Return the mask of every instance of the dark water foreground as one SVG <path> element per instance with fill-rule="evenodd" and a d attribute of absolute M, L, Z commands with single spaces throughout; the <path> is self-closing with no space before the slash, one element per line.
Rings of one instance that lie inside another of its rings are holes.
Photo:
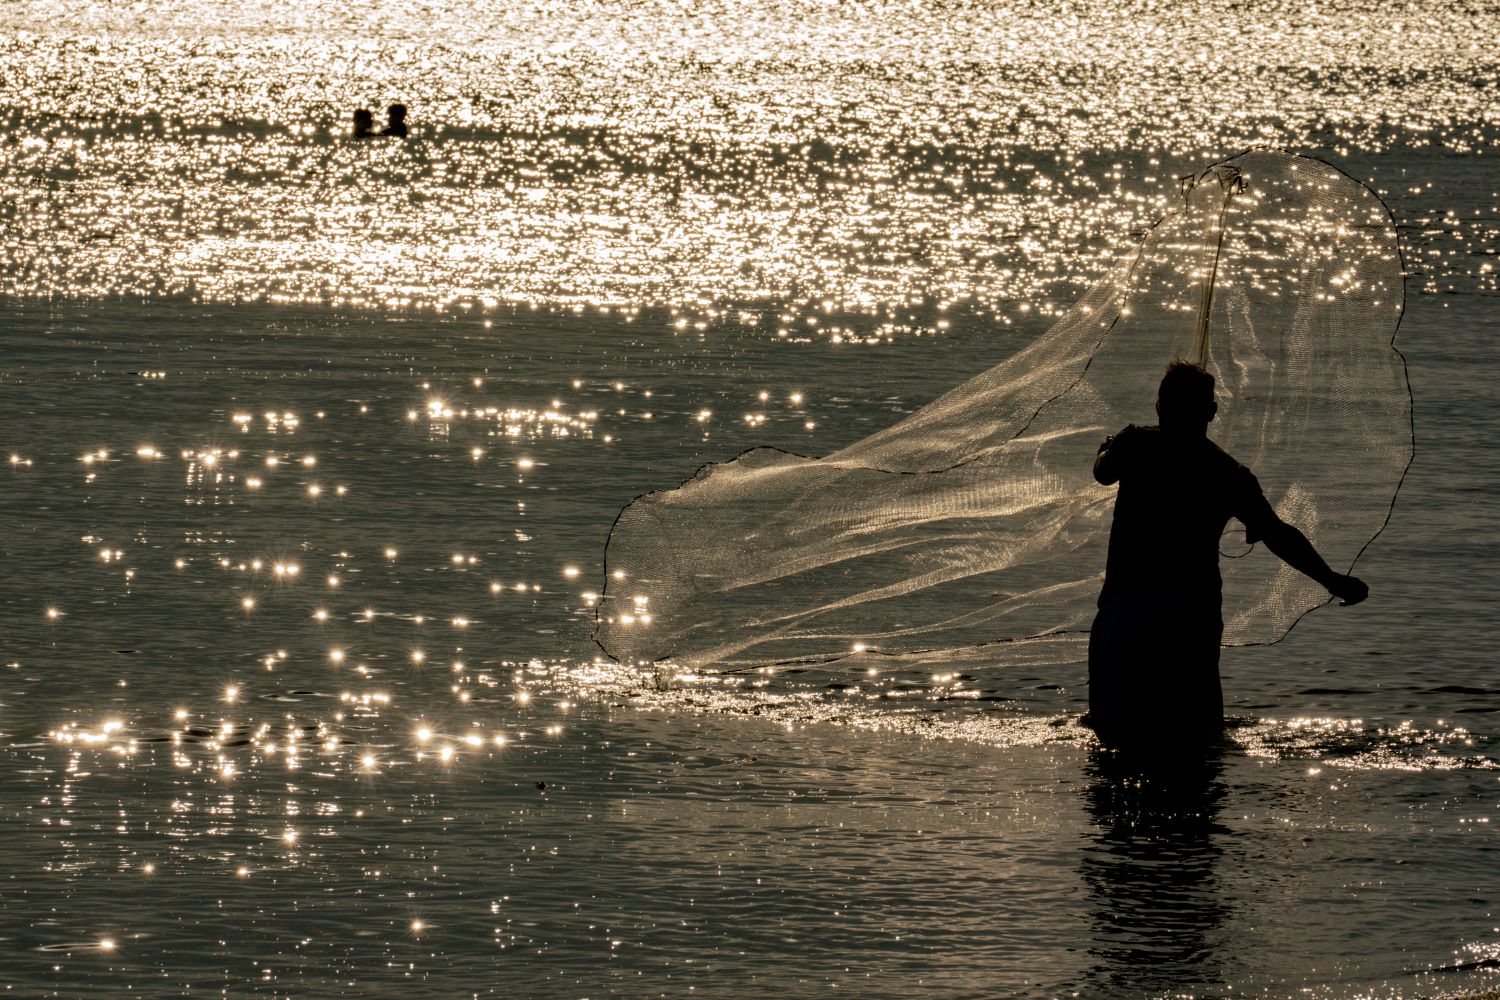
<path fill-rule="evenodd" d="M 576 713 L 561 736 L 526 735 L 503 751 L 467 752 L 452 762 L 384 760 L 377 773 L 360 773 L 314 749 L 294 774 L 244 748 L 228 753 L 246 767 L 236 783 L 204 780 L 194 766 L 176 768 L 165 746 L 147 746 L 124 761 L 90 752 L 76 765 L 53 748 L 15 748 L 11 816 L 25 838 L 7 856 L 7 915 L 29 917 L 8 934 L 8 980 L 24 995 L 119 995 L 127 982 L 151 996 L 227 988 L 231 995 L 683 995 L 798 995 L 837 987 L 861 995 L 1227 995 L 1431 995 L 1484 982 L 1493 951 L 1482 931 L 1494 886 L 1474 863 L 1494 848 L 1481 798 L 1495 778 L 1428 736 L 1419 770 L 1385 770 L 1326 750 L 1358 737 L 1322 734 L 1301 754 L 1296 734 L 1267 734 L 1288 744 L 1272 759 L 1236 752 L 1166 781 L 1121 772 L 1069 736 L 1003 748 L 890 734 L 601 708 Z M 278 708 L 315 712 L 318 697 Z M 1479 971 L 1429 971 L 1466 962 Z"/>
<path fill-rule="evenodd" d="M 602 543 L 617 506 L 667 476 L 757 442 L 823 451 L 880 427 L 1030 336 L 963 323 L 943 340 L 898 341 L 851 354 L 789 346 L 750 332 L 676 335 L 667 316 L 511 314 L 434 319 L 176 303 L 9 306 L 3 367 L 0 736 L 9 765 L 0 784 L 3 981 L 20 995 L 383 995 L 796 995 L 838 988 L 858 996 L 1435 996 L 1484 988 L 1500 955 L 1493 856 L 1497 780 L 1492 472 L 1485 298 L 1416 298 L 1403 334 L 1418 399 L 1419 454 L 1390 528 L 1359 566 L 1375 594 L 1362 608 L 1319 610 L 1277 646 L 1226 653 L 1226 701 L 1239 722 L 1224 753 L 1168 779 L 1138 774 L 1099 753 L 1076 722 L 1085 694 L 1076 650 L 1024 670 L 994 671 L 978 655 L 913 662 L 850 659 L 824 668 L 713 678 L 624 669 L 600 660 L 588 637 Z"/>

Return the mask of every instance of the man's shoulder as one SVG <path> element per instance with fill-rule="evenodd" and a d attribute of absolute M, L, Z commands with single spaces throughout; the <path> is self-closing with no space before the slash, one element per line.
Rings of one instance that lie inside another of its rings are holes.
<path fill-rule="evenodd" d="M 1253 472 L 1217 443 L 1206 436 L 1183 437 L 1163 432 L 1158 426 L 1136 428 L 1140 435 L 1137 439 L 1143 451 L 1159 450 L 1162 459 L 1184 470 L 1192 469 L 1197 476 L 1207 476 L 1235 491 L 1260 488 Z"/>
<path fill-rule="evenodd" d="M 1251 478 L 1256 478 L 1250 467 L 1220 446 L 1217 441 L 1210 441 L 1205 437 L 1213 462 L 1226 472 L 1237 475 L 1247 475 Z"/>
<path fill-rule="evenodd" d="M 1110 439 L 1113 445 L 1128 448 L 1139 446 L 1147 446 L 1160 437 L 1160 428 L 1153 425 L 1137 425 L 1132 423 L 1127 425 Z"/>
<path fill-rule="evenodd" d="M 1231 492 L 1244 498 L 1261 496 L 1262 490 L 1259 481 L 1251 469 L 1246 465 L 1240 462 L 1215 442 L 1208 441 L 1216 471 Z"/>
<path fill-rule="evenodd" d="M 1222 467 L 1229 469 L 1247 468 L 1220 445 L 1210 438 L 1205 436 L 1201 441 L 1201 445 L 1208 460 L 1213 462 Z"/>

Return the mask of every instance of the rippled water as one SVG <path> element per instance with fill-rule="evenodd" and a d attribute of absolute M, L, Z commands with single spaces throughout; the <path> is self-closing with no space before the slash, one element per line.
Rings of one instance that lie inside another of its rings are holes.
<path fill-rule="evenodd" d="M 1492 391 L 1500 218 L 1493 13 L 1477 6 L 1095 5 L 1064 10 L 993 4 L 528 4 L 479 11 L 436 4 L 65 4 L 6 5 L 0 182 L 7 320 L 0 329 L 0 722 L 6 850 L 0 853 L 0 981 L 16 995 L 503 995 L 1052 996 L 1435 996 L 1484 990 L 1500 961 L 1493 823 L 1499 767 Z M 1225 654 L 1232 749 L 1170 780 L 1121 772 L 1076 722 L 1087 697 L 1076 645 L 1028 669 L 998 671 L 971 654 L 708 677 L 629 669 L 604 660 L 589 639 L 604 540 L 621 504 L 754 444 L 818 454 L 866 435 L 1030 342 L 1171 199 L 1177 177 L 1259 141 L 1316 152 L 1371 183 L 1396 211 L 1412 275 L 1403 334 L 1417 402 L 1418 456 L 1389 528 L 1360 563 L 1372 601 L 1315 613 L 1280 645 Z M 412 139 L 360 143 L 343 137 L 350 108 L 410 105 Z"/>

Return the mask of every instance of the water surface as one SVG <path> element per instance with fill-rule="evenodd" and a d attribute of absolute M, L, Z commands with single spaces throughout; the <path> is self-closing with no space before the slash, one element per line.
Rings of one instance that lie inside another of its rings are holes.
<path fill-rule="evenodd" d="M 12 96 L 0 156 L 7 294 L 0 355 L 0 744 L 11 764 L 0 791 L 9 844 L 0 861 L 1 980 L 18 995 L 433 995 L 796 995 L 838 988 L 858 996 L 1435 996 L 1484 990 L 1500 957 L 1493 856 L 1496 781 L 1494 406 L 1497 206 L 1494 17 L 1480 8 L 1420 3 L 1395 11 L 1206 3 L 1190 13 L 1126 4 L 1063 12 L 1004 5 L 536 5 L 480 12 L 431 4 L 110 6 L 82 3 L 7 6 L 3 65 Z M 821 454 L 875 431 L 1034 339 L 1173 197 L 1177 177 L 1260 141 L 1319 153 L 1374 186 L 1397 214 L 1411 271 L 1401 345 L 1411 361 L 1419 450 L 1389 527 L 1358 565 L 1375 595 L 1361 608 L 1319 610 L 1279 645 L 1225 653 L 1232 747 L 1169 783 L 1121 772 L 1076 722 L 1087 698 L 1077 646 L 1027 668 L 998 670 L 973 653 L 696 677 L 613 664 L 589 641 L 605 537 L 622 504 L 756 444 Z M 342 139 L 350 108 L 408 102 L 415 136 L 404 144 Z"/>

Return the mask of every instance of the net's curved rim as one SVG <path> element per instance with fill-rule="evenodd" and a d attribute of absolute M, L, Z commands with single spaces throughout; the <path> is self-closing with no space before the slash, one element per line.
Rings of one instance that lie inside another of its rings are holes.
<path fill-rule="evenodd" d="M 1408 455 L 1381 524 L 1350 560 L 1349 571 L 1387 528 L 1416 455 L 1415 409 L 1407 360 L 1396 344 L 1406 308 L 1407 261 L 1399 226 L 1387 203 L 1369 184 L 1324 158 L 1274 146 L 1252 146 L 1216 161 L 1180 180 L 1184 204 L 1194 187 L 1225 166 L 1254 153 L 1273 153 L 1322 165 L 1360 186 L 1381 208 L 1394 236 L 1401 285 L 1400 304 L 1388 347 L 1399 361 L 1408 405 Z M 673 492 L 684 487 L 718 467 L 730 465 L 754 453 L 772 453 L 811 463 L 823 458 L 772 446 L 753 446 L 725 460 L 705 462 L 674 486 L 645 491 L 623 505 L 611 524 L 603 557 L 604 584 L 595 613 L 591 640 L 613 661 L 623 663 L 599 638 L 603 626 L 602 615 L 610 587 L 609 549 L 623 516 L 636 505 L 656 495 Z M 896 653 L 873 648 L 822 655 L 761 661 L 756 664 L 716 671 L 725 675 L 763 667 L 830 664 L 859 655 L 902 657 L 1007 646 L 1062 637 L 1090 635 L 1090 629 L 1048 631 L 957 646 L 923 648 Z M 1014 440 L 1025 434 L 1043 410 L 1082 383 L 1100 347 L 1121 318 L 1118 312 L 1096 341 L 1092 352 L 1071 383 L 1038 405 L 1029 418 L 1006 440 Z M 1127 285 L 1143 255 L 1150 234 L 1184 211 L 1185 207 L 1165 213 L 1142 232 L 1140 244 L 1133 252 L 1123 280 Z M 1299 613 L 1275 640 L 1227 644 L 1226 648 L 1264 647 L 1281 643 L 1309 614 L 1335 601 L 1332 595 L 1326 600 Z M 975 455 L 940 469 L 922 470 L 892 470 L 873 465 L 858 465 L 861 469 L 893 475 L 919 476 L 938 475 L 968 465 L 982 456 Z M 641 662 L 648 666 L 672 661 L 672 654 Z"/>
<path fill-rule="evenodd" d="M 1408 440 L 1407 459 L 1395 486 L 1383 520 L 1350 561 L 1346 572 L 1351 572 L 1359 560 L 1389 525 L 1403 486 L 1416 457 L 1415 404 L 1407 359 L 1395 342 L 1399 336 L 1407 302 L 1406 280 L 1408 275 L 1407 264 L 1400 227 L 1389 206 L 1370 185 L 1337 165 L 1320 157 L 1297 153 L 1278 147 L 1250 147 L 1230 159 L 1254 152 L 1276 152 L 1322 164 L 1360 186 L 1381 206 L 1394 237 L 1401 288 L 1400 304 L 1388 348 L 1399 360 L 1402 379 L 1406 392 L 1408 423 Z M 1275 645 L 1284 640 L 1301 621 L 1314 611 L 1333 602 L 1336 598 L 1330 594 L 1328 599 L 1296 616 L 1280 636 L 1267 642 L 1249 642 L 1236 644 L 1229 648 L 1261 647 Z"/>

